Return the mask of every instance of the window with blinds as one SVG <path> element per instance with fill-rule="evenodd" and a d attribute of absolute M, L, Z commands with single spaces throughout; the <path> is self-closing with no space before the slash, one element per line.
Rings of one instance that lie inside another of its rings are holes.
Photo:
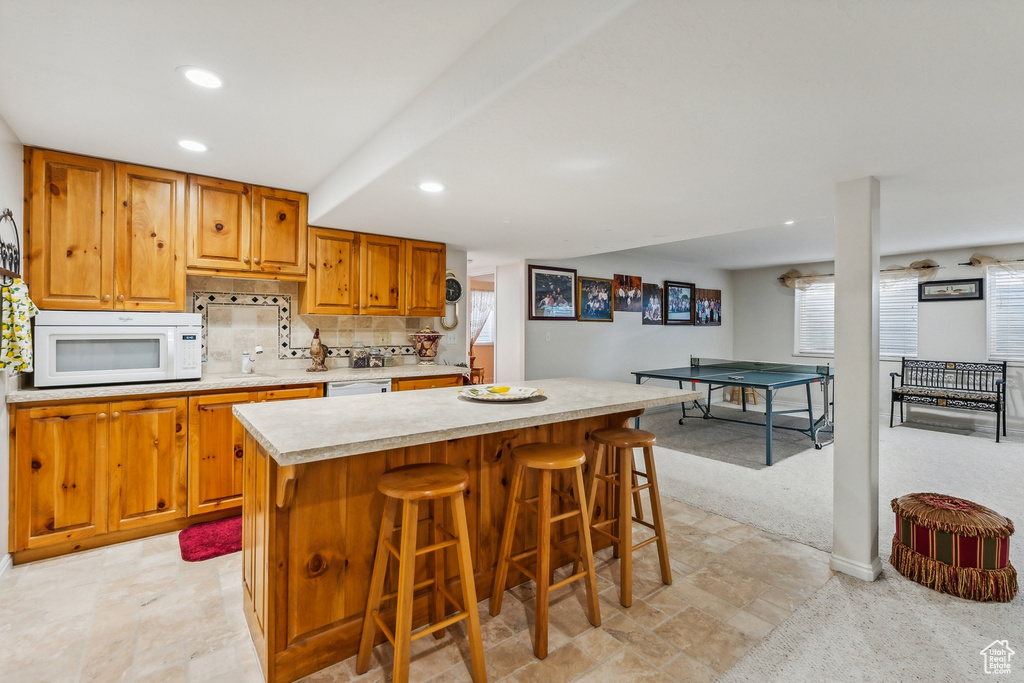
<path fill-rule="evenodd" d="M 904 277 L 883 277 L 880 281 L 879 304 L 879 352 L 881 357 L 916 357 L 918 329 L 917 286 L 916 276 Z M 796 291 L 796 316 L 795 353 L 805 355 L 834 356 L 835 292 L 834 279 L 830 278 Z"/>
<path fill-rule="evenodd" d="M 986 293 L 988 313 L 988 355 L 990 360 L 1024 361 L 1024 270 L 1020 269 L 1011 270 L 998 266 L 987 266 L 986 271 Z"/>

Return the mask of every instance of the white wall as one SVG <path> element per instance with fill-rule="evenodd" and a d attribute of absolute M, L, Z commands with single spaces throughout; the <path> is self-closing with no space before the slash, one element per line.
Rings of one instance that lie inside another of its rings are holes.
<path fill-rule="evenodd" d="M 640 276 L 644 282 L 661 284 L 666 280 L 696 283 L 698 288 L 722 290 L 723 322 L 721 326 L 642 325 L 641 313 L 613 312 L 613 322 L 526 321 L 526 379 L 575 376 L 634 383 L 633 371 L 688 366 L 690 356 L 732 357 L 735 301 L 731 275 L 728 271 L 634 256 L 621 252 L 560 261 L 544 261 L 541 265 L 574 268 L 579 276 L 611 278 L 616 274 Z M 679 385 L 650 380 L 650 384 Z M 524 277 L 522 288 L 525 297 L 526 282 Z"/>
<path fill-rule="evenodd" d="M 0 117 L 0 209 L 10 208 L 20 231 L 23 227 L 23 200 L 24 192 L 23 169 L 23 147 L 4 120 Z M 8 544 L 9 484 L 9 430 L 8 413 L 5 403 L 0 413 L 0 495 L 0 573 L 4 570 L 10 559 L 7 554 Z M 8 373 L 4 370 L 0 376 L 0 403 L 6 397 Z M 23 233 L 19 238 L 23 241 Z"/>
<path fill-rule="evenodd" d="M 438 362 L 451 364 L 468 363 L 469 298 L 469 282 L 467 274 L 467 255 L 465 251 L 453 249 L 449 247 L 446 252 L 446 269 L 454 272 L 456 277 L 463 286 L 464 292 L 463 299 L 454 306 L 445 303 L 445 315 L 444 320 L 450 325 L 454 322 L 456 307 L 458 311 L 458 326 L 452 330 L 445 330 L 440 324 L 441 318 L 436 319 L 435 330 L 444 334 L 443 343 L 443 349 L 439 349 L 439 354 Z"/>
<path fill-rule="evenodd" d="M 795 291 L 781 286 L 776 279 L 789 267 L 771 267 L 734 272 L 735 300 L 735 336 L 734 347 L 737 357 L 755 360 L 775 360 L 800 363 L 831 363 L 832 359 L 794 356 L 794 327 Z M 932 360 L 965 361 L 987 361 L 986 304 L 984 300 L 921 302 L 919 306 L 918 358 Z M 882 267 L 905 264 L 930 257 L 940 265 L 936 280 L 984 277 L 983 271 L 970 266 L 960 266 L 975 252 L 998 258 L 1024 258 L 1024 244 L 1015 244 L 917 253 L 882 258 Z M 994 418 L 991 413 L 906 406 L 905 415 L 919 421 L 974 428 L 990 429 L 994 427 Z M 1008 367 L 1008 429 L 1024 429 L 1024 363 Z M 890 402 L 890 372 L 900 371 L 900 361 L 882 358 L 878 367 L 881 411 L 888 416 Z M 792 265 L 802 273 L 833 273 L 833 262 Z M 800 396 L 790 391 L 781 395 L 782 400 L 800 400 Z"/>
<path fill-rule="evenodd" d="M 526 277 L 526 261 L 513 262 L 495 267 L 495 314 L 494 381 L 509 384 L 521 381 L 526 378 L 525 371 L 526 356 L 524 323 L 527 313 L 525 299 Z"/>

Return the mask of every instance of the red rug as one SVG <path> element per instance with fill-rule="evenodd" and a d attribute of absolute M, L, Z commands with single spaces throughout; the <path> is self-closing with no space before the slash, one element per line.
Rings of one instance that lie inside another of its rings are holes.
<path fill-rule="evenodd" d="M 193 562 L 205 560 L 240 551 L 242 546 L 242 516 L 236 516 L 219 520 L 197 524 L 183 529 L 179 534 L 179 541 L 181 556 L 184 561 Z"/>

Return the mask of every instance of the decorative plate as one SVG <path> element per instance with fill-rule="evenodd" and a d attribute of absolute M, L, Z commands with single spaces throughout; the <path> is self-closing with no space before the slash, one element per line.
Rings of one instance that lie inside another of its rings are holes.
<path fill-rule="evenodd" d="M 460 390 L 459 395 L 470 399 L 482 401 L 522 401 L 543 394 L 543 390 L 534 388 L 499 385 L 486 385 L 484 386 L 469 386 Z"/>

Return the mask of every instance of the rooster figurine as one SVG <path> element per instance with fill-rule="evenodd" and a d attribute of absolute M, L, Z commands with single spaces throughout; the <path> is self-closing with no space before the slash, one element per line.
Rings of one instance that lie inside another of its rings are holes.
<path fill-rule="evenodd" d="M 319 328 L 316 328 L 311 342 L 310 351 L 310 356 L 313 362 L 312 366 L 307 368 L 307 372 L 322 372 L 328 370 L 325 363 L 328 353 L 328 348 L 321 342 L 319 334 Z"/>

